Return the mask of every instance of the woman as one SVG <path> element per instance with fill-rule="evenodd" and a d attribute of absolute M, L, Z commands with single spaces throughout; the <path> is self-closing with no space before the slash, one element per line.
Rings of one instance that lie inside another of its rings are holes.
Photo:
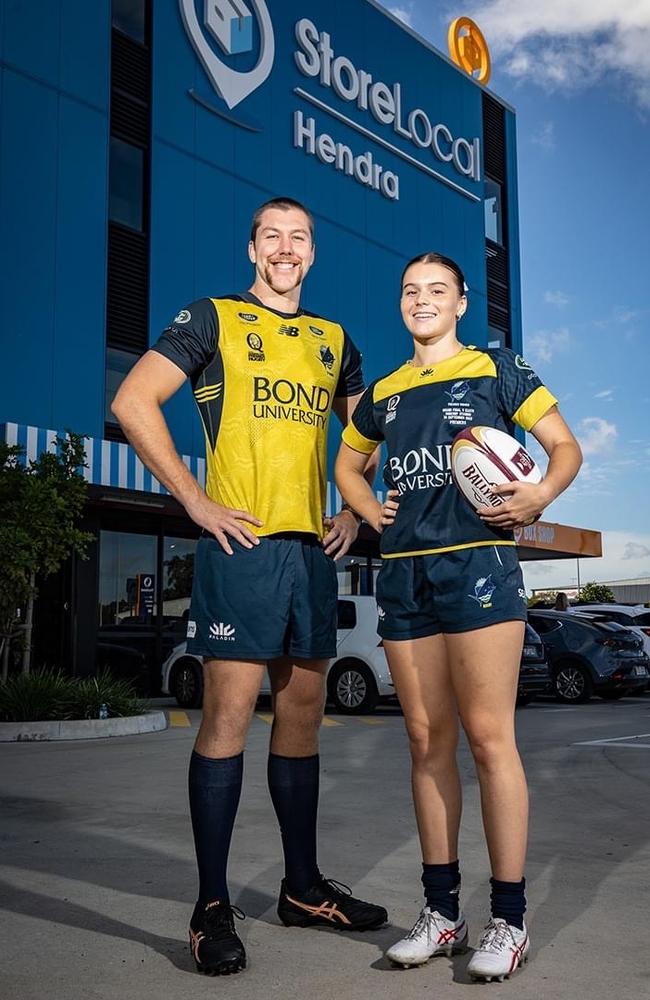
<path fill-rule="evenodd" d="M 455 262 L 434 252 L 411 259 L 402 276 L 400 312 L 413 341 L 413 360 L 367 387 L 344 434 L 336 466 L 336 483 L 346 502 L 380 532 L 383 562 L 377 583 L 379 628 L 404 714 L 412 760 L 412 787 L 423 862 L 424 907 L 409 934 L 389 949 L 388 958 L 404 966 L 422 964 L 434 955 L 464 948 L 468 929 L 459 906 L 458 835 L 461 811 L 461 790 L 456 758 L 459 721 L 466 733 L 478 774 L 484 828 L 491 866 L 491 917 L 467 969 L 472 976 L 485 979 L 511 974 L 526 958 L 530 946 L 525 923 L 524 867 L 527 837 L 527 786 L 514 735 L 514 713 L 527 603 L 511 529 L 531 522 L 571 483 L 581 464 L 580 448 L 557 409 L 557 402 L 525 361 L 508 350 L 466 347 L 457 339 L 456 326 L 468 307 L 463 274 Z M 533 433 L 549 456 L 548 472 L 541 484 L 512 483 L 494 490 L 508 498 L 501 506 L 474 511 L 451 482 L 450 445 L 458 431 L 468 425 L 490 425 L 511 433 L 514 423 Z M 382 440 L 387 446 L 386 482 L 392 487 L 381 505 L 362 476 L 368 456 Z"/>

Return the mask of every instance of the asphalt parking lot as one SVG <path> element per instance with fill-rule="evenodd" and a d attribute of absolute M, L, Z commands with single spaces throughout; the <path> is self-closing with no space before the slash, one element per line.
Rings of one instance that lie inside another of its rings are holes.
<path fill-rule="evenodd" d="M 248 914 L 239 928 L 249 953 L 249 969 L 235 977 L 208 980 L 195 974 L 185 932 L 197 888 L 186 798 L 186 768 L 200 713 L 172 714 L 174 725 L 162 733 L 100 741 L 0 745 L 0 953 L 0 996 L 5 1000 L 67 1000 L 228 997 L 255 1000 L 279 997 L 356 998 L 470 996 L 483 989 L 494 997 L 638 1000 L 650 994 L 650 963 L 646 934 L 650 859 L 650 697 L 566 707 L 545 700 L 518 711 L 520 743 L 531 787 L 532 822 L 528 880 L 532 957 L 526 969 L 502 984 L 471 984 L 466 975 L 467 956 L 437 959 L 420 969 L 395 970 L 382 957 L 383 950 L 412 924 L 420 906 L 419 853 L 410 799 L 408 758 L 399 710 L 390 706 L 369 717 L 327 716 L 322 732 L 321 868 L 325 874 L 349 883 L 359 895 L 387 905 L 393 924 L 375 933 L 346 935 L 332 931 L 285 929 L 274 914 L 281 873 L 280 843 L 264 777 L 270 717 L 263 707 L 253 721 L 245 762 L 245 782 L 230 867 L 233 900 Z M 466 791 L 461 854 L 464 905 L 474 943 L 487 915 L 489 873 L 482 838 L 476 781 L 466 748 L 459 755 Z"/>

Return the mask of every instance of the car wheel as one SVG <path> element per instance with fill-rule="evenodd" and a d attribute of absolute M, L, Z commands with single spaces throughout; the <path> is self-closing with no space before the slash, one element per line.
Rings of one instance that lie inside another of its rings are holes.
<path fill-rule="evenodd" d="M 357 660 L 347 659 L 335 664 L 331 669 L 328 676 L 328 690 L 329 696 L 337 711 L 343 714 L 365 714 L 373 711 L 379 699 L 379 695 L 376 682 L 372 671 L 363 663 Z"/>
<path fill-rule="evenodd" d="M 187 657 L 179 660 L 174 666 L 169 687 L 179 706 L 186 708 L 197 708 L 201 706 L 203 694 L 203 684 L 201 664 L 195 658 Z"/>
<path fill-rule="evenodd" d="M 607 701 L 614 700 L 619 700 L 630 693 L 628 689 L 613 689 L 611 690 L 597 691 L 600 698 Z"/>
<path fill-rule="evenodd" d="M 554 687 L 557 700 L 564 703 L 574 704 L 587 702 L 593 693 L 593 683 L 587 669 L 579 663 L 567 662 L 558 667 L 554 676 Z"/>

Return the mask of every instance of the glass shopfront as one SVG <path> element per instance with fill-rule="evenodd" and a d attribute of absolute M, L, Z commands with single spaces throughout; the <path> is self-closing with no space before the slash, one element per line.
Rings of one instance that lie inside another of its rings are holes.
<path fill-rule="evenodd" d="M 95 664 L 97 670 L 107 666 L 114 675 L 131 679 L 141 694 L 153 696 L 160 694 L 160 673 L 162 664 L 176 645 L 185 639 L 190 600 L 196 540 L 163 534 L 102 529 L 99 533 L 96 649 Z"/>

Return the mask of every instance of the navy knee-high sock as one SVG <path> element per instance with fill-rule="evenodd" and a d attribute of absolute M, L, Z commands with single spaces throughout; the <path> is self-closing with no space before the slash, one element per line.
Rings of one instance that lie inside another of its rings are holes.
<path fill-rule="evenodd" d="M 501 881 L 491 878 L 491 912 L 493 917 L 499 917 L 505 919 L 508 924 L 515 926 L 521 930 L 523 929 L 524 915 L 526 908 L 525 885 L 525 877 L 519 882 L 509 882 Z"/>
<path fill-rule="evenodd" d="M 316 831 L 319 788 L 319 755 L 304 757 L 285 757 L 270 753 L 268 760 L 268 786 L 280 826 L 285 862 L 285 876 L 288 886 L 298 894 L 308 889 L 320 878 L 317 863 Z"/>
<path fill-rule="evenodd" d="M 447 864 L 422 864 L 423 871 L 421 878 L 424 889 L 427 906 L 433 911 L 437 911 L 449 920 L 457 921 L 459 916 L 459 892 L 461 879 L 458 860 Z"/>
<path fill-rule="evenodd" d="M 242 786 L 243 766 L 243 753 L 231 757 L 215 759 L 206 757 L 193 750 L 189 770 L 189 791 L 190 809 L 199 874 L 199 902 L 203 904 L 216 899 L 229 901 L 226 875 L 229 849 Z"/>

